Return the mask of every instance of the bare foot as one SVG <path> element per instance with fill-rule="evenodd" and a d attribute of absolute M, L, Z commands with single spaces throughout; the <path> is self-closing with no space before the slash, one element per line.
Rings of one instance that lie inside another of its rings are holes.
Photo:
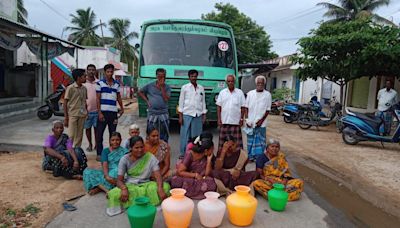
<path fill-rule="evenodd" d="M 94 188 L 90 190 L 89 190 L 88 194 L 90 195 L 94 195 L 102 191 L 100 188 L 96 187 Z"/>
<path fill-rule="evenodd" d="M 83 180 L 83 176 L 81 175 L 73 175 L 72 178 L 76 180 Z"/>

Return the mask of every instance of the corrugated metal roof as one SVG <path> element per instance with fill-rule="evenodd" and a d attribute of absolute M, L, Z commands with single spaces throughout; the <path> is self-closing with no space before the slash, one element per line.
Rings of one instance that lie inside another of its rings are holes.
<path fill-rule="evenodd" d="M 0 27 L 3 28 L 8 27 L 12 29 L 16 32 L 18 32 L 22 34 L 35 34 L 43 36 L 53 40 L 59 41 L 70 45 L 81 49 L 85 49 L 84 47 L 75 43 L 62 39 L 39 30 L 31 27 L 27 25 L 16 22 L 1 16 L 0 17 Z"/>

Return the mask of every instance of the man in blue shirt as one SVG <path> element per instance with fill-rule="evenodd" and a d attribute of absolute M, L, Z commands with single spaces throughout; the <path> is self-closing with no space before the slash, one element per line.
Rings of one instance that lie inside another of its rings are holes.
<path fill-rule="evenodd" d="M 147 104 L 148 108 L 147 117 L 147 130 L 151 127 L 158 129 L 160 135 L 160 139 L 168 143 L 169 135 L 169 120 L 168 105 L 168 101 L 171 95 L 171 90 L 170 86 L 165 83 L 166 72 L 165 69 L 160 68 L 156 70 L 157 80 L 148 84 L 141 88 L 138 94 Z"/>
<path fill-rule="evenodd" d="M 124 110 L 120 93 L 120 86 L 118 82 L 112 78 L 114 71 L 114 67 L 111 63 L 104 66 L 105 78 L 97 82 L 96 88 L 97 100 L 97 109 L 99 113 L 98 116 L 99 119 L 97 129 L 97 142 L 96 146 L 97 156 L 97 160 L 100 161 L 100 156 L 102 152 L 103 148 L 103 135 L 106 127 L 108 126 L 109 133 L 110 137 L 112 133 L 116 131 L 117 126 L 118 122 L 118 113 L 120 117 L 123 114 Z M 119 112 L 118 110 L 117 102 L 118 102 L 120 108 Z"/>

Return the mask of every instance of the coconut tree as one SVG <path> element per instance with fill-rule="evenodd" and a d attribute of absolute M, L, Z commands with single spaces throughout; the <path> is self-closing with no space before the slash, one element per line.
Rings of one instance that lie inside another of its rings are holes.
<path fill-rule="evenodd" d="M 113 47 L 121 51 L 121 59 L 123 62 L 128 63 L 129 69 L 131 72 L 131 65 L 133 60 L 137 61 L 135 53 L 136 51 L 134 47 L 130 43 L 134 38 L 138 38 L 138 33 L 133 31 L 129 31 L 130 24 L 131 22 L 127 19 L 112 18 L 109 22 L 109 29 L 113 37 L 107 39 L 107 43 L 108 43 Z"/>
<path fill-rule="evenodd" d="M 27 21 L 28 13 L 24 6 L 24 1 L 22 0 L 17 0 L 17 21 L 23 24 L 28 24 Z"/>
<path fill-rule="evenodd" d="M 66 27 L 66 30 L 71 30 L 70 38 L 72 41 L 77 43 L 81 45 L 90 46 L 98 46 L 100 43 L 100 37 L 96 34 L 96 30 L 101 26 L 105 26 L 105 24 L 103 23 L 96 24 L 96 14 L 92 11 L 90 7 L 86 9 L 80 9 L 76 10 L 76 15 L 70 14 L 72 18 L 71 21 L 72 26 Z"/>
<path fill-rule="evenodd" d="M 353 20 L 359 18 L 371 17 L 375 22 L 387 24 L 394 24 L 389 20 L 374 13 L 377 9 L 383 6 L 387 6 L 390 4 L 390 0 L 338 0 L 339 5 L 334 4 L 326 2 L 319 3 L 316 5 L 320 5 L 325 7 L 329 10 L 323 15 L 331 19 L 326 22 L 332 22 Z"/>

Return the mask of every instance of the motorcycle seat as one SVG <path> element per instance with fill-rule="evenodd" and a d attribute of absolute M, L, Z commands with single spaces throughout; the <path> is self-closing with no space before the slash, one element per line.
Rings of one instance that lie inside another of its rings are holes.
<path fill-rule="evenodd" d="M 356 117 L 357 117 L 365 121 L 366 122 L 375 129 L 379 129 L 379 128 L 383 121 L 380 117 L 372 116 L 367 115 L 362 113 L 354 113 Z"/>

